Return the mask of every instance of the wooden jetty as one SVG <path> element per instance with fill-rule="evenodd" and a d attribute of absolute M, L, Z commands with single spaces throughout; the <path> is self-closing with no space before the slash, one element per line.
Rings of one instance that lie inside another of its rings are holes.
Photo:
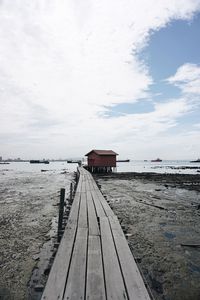
<path fill-rule="evenodd" d="M 120 300 L 124 299 L 133 300 L 151 300 L 140 273 L 128 245 L 125 237 L 118 220 L 109 206 L 99 189 L 90 173 L 83 168 L 79 168 L 79 180 L 75 196 L 67 224 L 52 267 L 49 276 L 45 289 L 42 296 L 42 300 L 65 300 L 69 299 L 78 300 Z"/>

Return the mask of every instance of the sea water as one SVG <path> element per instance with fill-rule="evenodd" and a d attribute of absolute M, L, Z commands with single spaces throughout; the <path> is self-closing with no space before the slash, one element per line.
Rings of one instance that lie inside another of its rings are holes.
<path fill-rule="evenodd" d="M 116 167 L 114 171 L 117 172 L 140 172 L 138 173 L 147 172 L 161 173 L 178 174 L 200 174 L 200 163 L 192 163 L 188 160 L 164 160 L 161 162 L 155 162 L 140 160 L 132 160 L 129 162 L 118 162 Z M 57 162 L 51 162 L 48 164 L 31 164 L 28 162 L 11 162 L 8 164 L 0 164 L 0 172 L 3 172 L 10 176 L 15 175 L 19 176 L 25 173 L 28 175 L 28 173 L 33 174 L 33 173 L 38 174 L 42 171 L 49 171 L 52 173 L 59 173 L 63 171 L 66 171 L 70 173 L 76 171 L 78 164 L 74 163 L 68 163 L 64 161 L 59 161 Z"/>
<path fill-rule="evenodd" d="M 41 172 L 41 170 L 56 172 L 59 172 L 63 170 L 68 170 L 66 171 L 72 172 L 76 170 L 77 166 L 77 164 L 74 164 L 68 163 L 65 161 L 54 161 L 56 162 L 51 162 L 48 164 L 38 163 L 40 164 L 32 164 L 28 162 L 11 162 L 8 164 L 0 164 L 0 170 L 7 170 L 19 173 L 22 172 L 30 173 L 34 172 L 33 173 Z"/>
<path fill-rule="evenodd" d="M 138 173 L 145 172 L 163 173 L 178 174 L 200 174 L 200 163 L 192 163 L 188 160 L 165 160 L 161 162 L 155 162 L 140 160 L 132 160 L 129 162 L 118 162 L 117 165 L 116 172 L 140 172 Z"/>

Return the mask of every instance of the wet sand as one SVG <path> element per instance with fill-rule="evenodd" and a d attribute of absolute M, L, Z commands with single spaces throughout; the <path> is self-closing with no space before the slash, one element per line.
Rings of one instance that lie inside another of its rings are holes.
<path fill-rule="evenodd" d="M 41 257 L 41 250 L 44 244 L 51 239 L 52 234 L 56 235 L 57 223 L 52 233 L 52 221 L 57 220 L 58 214 L 59 191 L 61 187 L 65 187 L 67 193 L 73 174 L 65 171 L 61 172 L 50 171 L 33 173 L 25 173 L 23 172 L 13 175 L 12 170 L 3 169 L 0 173 L 0 265 L 0 299 L 7 299 L 21 300 L 32 299 L 28 294 L 28 290 L 27 286 L 31 277 L 33 269 L 37 270 L 37 265 Z M 42 252 L 43 260 L 48 262 L 47 251 L 51 251 L 49 246 Z M 35 285 L 37 285 L 37 279 L 35 279 Z"/>
<path fill-rule="evenodd" d="M 147 173 L 120 173 L 122 174 L 100 175 L 96 175 L 95 178 L 100 186 L 103 193 L 118 217 L 125 232 L 132 252 L 156 300 L 200 300 L 200 190 L 200 175 L 159 174 Z"/>

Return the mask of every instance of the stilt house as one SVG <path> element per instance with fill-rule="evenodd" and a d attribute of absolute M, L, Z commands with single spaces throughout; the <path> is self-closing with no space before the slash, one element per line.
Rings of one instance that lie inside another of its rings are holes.
<path fill-rule="evenodd" d="M 112 168 L 116 167 L 116 157 L 118 154 L 111 150 L 91 150 L 90 152 L 85 155 L 86 156 L 88 157 L 88 170 L 92 172 L 98 172 L 96 173 L 103 172 L 112 172 Z"/>

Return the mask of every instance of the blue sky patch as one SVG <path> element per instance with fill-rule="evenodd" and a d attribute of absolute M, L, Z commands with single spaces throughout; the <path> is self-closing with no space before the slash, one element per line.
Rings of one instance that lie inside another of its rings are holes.
<path fill-rule="evenodd" d="M 118 117 L 127 114 L 135 114 L 148 113 L 154 111 L 154 106 L 152 102 L 148 100 L 141 100 L 135 103 L 129 103 L 119 104 L 112 107 L 105 107 L 110 110 L 106 113 L 106 117 Z"/>
<path fill-rule="evenodd" d="M 178 67 L 185 63 L 190 62 L 198 64 L 200 62 L 199 58 L 200 38 L 199 30 L 200 28 L 200 13 L 190 22 L 184 21 L 182 20 L 174 21 L 166 27 L 154 33 L 151 37 L 148 47 L 141 53 L 141 57 L 146 61 L 149 66 L 151 75 L 155 80 L 164 79 L 170 76 L 175 72 Z"/>
<path fill-rule="evenodd" d="M 180 95 L 180 90 L 179 88 L 172 85 L 164 81 L 157 81 L 159 82 L 154 82 L 156 83 L 152 85 L 151 88 L 152 97 L 154 98 L 154 101 L 159 102 L 168 99 L 170 99 L 181 96 Z"/>

